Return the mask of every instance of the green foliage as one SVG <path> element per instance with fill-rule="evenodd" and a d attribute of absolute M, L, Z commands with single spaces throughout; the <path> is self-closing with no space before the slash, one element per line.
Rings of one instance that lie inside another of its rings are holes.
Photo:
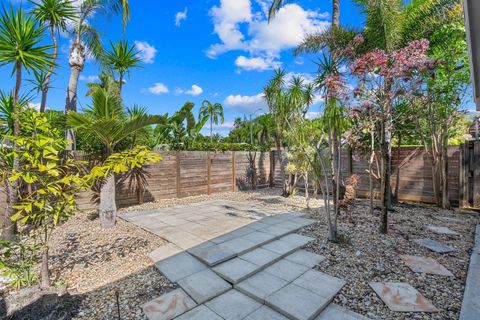
<path fill-rule="evenodd" d="M 130 69 L 135 68 L 139 68 L 142 60 L 138 56 L 138 51 L 136 50 L 134 45 L 129 45 L 128 40 L 122 40 L 115 43 L 110 42 L 111 49 L 106 51 L 104 58 L 104 63 L 113 70 L 111 71 L 119 74 L 119 82 L 120 88 L 123 84 L 123 80 L 124 75 L 128 75 Z"/>
<path fill-rule="evenodd" d="M 34 266 L 38 263 L 37 254 L 41 247 L 41 244 L 27 244 L 22 241 L 8 241 L 0 239 L 0 271 L 2 271 L 4 276 L 10 280 L 10 284 L 17 290 L 26 287 L 34 285 L 37 281 L 37 276 L 32 270 Z"/>
<path fill-rule="evenodd" d="M 30 3 L 34 5 L 32 12 L 36 20 L 45 25 L 50 27 L 55 28 L 64 33 L 67 29 L 67 24 L 69 20 L 74 20 L 76 17 L 74 8 L 72 2 L 67 0 L 45 0 L 37 1 L 29 0 Z"/>

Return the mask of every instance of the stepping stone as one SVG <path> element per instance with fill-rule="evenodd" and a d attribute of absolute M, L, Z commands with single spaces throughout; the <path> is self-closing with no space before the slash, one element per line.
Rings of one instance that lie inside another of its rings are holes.
<path fill-rule="evenodd" d="M 179 286 L 186 292 L 199 304 L 209 300 L 227 291 L 233 287 L 225 281 L 212 271 L 208 269 L 206 269 L 182 279 L 178 281 Z"/>
<path fill-rule="evenodd" d="M 270 308 L 266 306 L 263 306 L 259 309 L 258 309 L 245 318 L 243 319 L 246 320 L 287 320 L 289 319 L 285 317 L 279 313 Z"/>
<path fill-rule="evenodd" d="M 328 299 L 331 302 L 335 296 L 342 288 L 346 283 L 343 279 L 337 278 L 321 272 L 311 270 L 301 275 L 292 283 L 307 290 L 309 290 L 316 294 Z"/>
<path fill-rule="evenodd" d="M 364 316 L 344 308 L 338 305 L 332 303 L 314 320 L 332 320 L 336 319 L 341 320 L 370 320 L 370 319 Z"/>
<path fill-rule="evenodd" d="M 428 225 L 427 228 L 432 231 L 438 234 L 453 235 L 457 235 L 459 234 L 455 231 L 454 231 L 447 227 L 441 226 Z"/>
<path fill-rule="evenodd" d="M 312 238 L 301 236 L 300 235 L 292 234 L 279 239 L 262 246 L 262 248 L 274 252 L 283 256 L 292 253 L 314 239 Z"/>
<path fill-rule="evenodd" d="M 451 276 L 449 277 L 455 276 L 451 272 L 442 265 L 432 258 L 427 257 L 406 255 L 401 255 L 400 257 L 403 261 L 413 272 L 420 273 L 432 274 L 444 276 Z"/>
<path fill-rule="evenodd" d="M 262 248 L 258 248 L 239 256 L 240 259 L 247 261 L 256 265 L 260 267 L 264 267 L 272 264 L 279 260 L 281 258 L 281 254 L 276 253 Z"/>
<path fill-rule="evenodd" d="M 250 233 L 239 238 L 240 239 L 244 239 L 255 244 L 256 247 L 260 246 L 271 241 L 275 239 L 276 237 L 268 233 L 261 231 L 255 231 L 251 233 Z"/>
<path fill-rule="evenodd" d="M 263 271 L 258 273 L 244 281 L 236 285 L 235 284 L 235 288 L 245 294 L 257 300 L 262 303 L 264 303 L 265 299 L 272 294 L 288 284 L 288 282 Z"/>
<path fill-rule="evenodd" d="M 427 238 L 424 238 L 420 239 L 412 240 L 416 243 L 422 246 L 427 248 L 432 251 L 439 253 L 447 253 L 457 251 L 457 249 L 453 247 L 437 241 Z"/>
<path fill-rule="evenodd" d="M 283 259 L 263 270 L 266 271 L 265 272 L 289 282 L 291 282 L 310 269 L 311 268 Z"/>
<path fill-rule="evenodd" d="M 280 237 L 288 234 L 294 231 L 292 229 L 282 228 L 280 225 L 282 224 L 276 224 L 262 230 L 262 232 L 264 232 L 272 235 L 275 237 Z"/>
<path fill-rule="evenodd" d="M 155 265 L 160 271 L 163 274 L 172 282 L 176 282 L 181 279 L 203 270 L 207 269 L 207 267 L 194 257 L 186 252 L 182 252 L 171 257 L 158 262 Z"/>
<path fill-rule="evenodd" d="M 178 317 L 174 319 L 177 320 L 223 320 L 223 318 L 222 318 L 216 314 L 204 305 L 200 305 Z"/>
<path fill-rule="evenodd" d="M 258 246 L 260 246 L 255 243 L 250 241 L 245 238 L 241 237 L 240 237 L 228 241 L 221 244 L 221 246 L 234 253 L 234 256 L 239 255 L 248 251 Z"/>
<path fill-rule="evenodd" d="M 183 250 L 177 246 L 171 243 L 166 243 L 168 244 L 163 245 L 155 250 L 148 254 L 148 256 L 152 261 L 152 262 L 156 263 L 163 260 L 173 256 L 182 252 Z"/>
<path fill-rule="evenodd" d="M 256 310 L 262 307 L 262 305 L 253 299 L 243 294 L 236 290 L 231 290 L 217 297 L 210 301 L 205 303 L 206 306 L 217 314 L 221 317 L 226 320 L 239 320 L 243 319 L 247 316 L 252 313 Z"/>
<path fill-rule="evenodd" d="M 203 251 L 217 244 L 213 243 L 215 242 L 208 241 L 206 241 L 193 247 L 186 251 L 195 256 L 200 255 L 204 252 Z"/>
<path fill-rule="evenodd" d="M 279 239 L 279 240 L 287 242 L 298 245 L 302 245 L 302 246 L 310 242 L 316 240 L 313 238 L 297 234 L 289 234 Z"/>
<path fill-rule="evenodd" d="M 290 319 L 299 320 L 313 320 L 330 302 L 330 300 L 322 296 L 316 294 L 311 291 L 298 286 L 292 283 L 282 288 L 266 298 L 266 304 L 275 310 L 281 313 Z"/>
<path fill-rule="evenodd" d="M 435 312 L 439 311 L 435 306 L 413 287 L 407 283 L 393 283 L 371 282 L 369 285 L 389 308 L 393 311 L 398 312 Z"/>
<path fill-rule="evenodd" d="M 142 306 L 143 311 L 149 320 L 170 320 L 188 311 L 196 306 L 195 302 L 181 289 L 175 289 L 147 303 Z"/>
<path fill-rule="evenodd" d="M 257 221 L 253 223 L 247 225 L 248 228 L 255 230 L 263 230 L 263 229 L 268 227 L 271 225 L 261 222 L 262 221 Z"/>
<path fill-rule="evenodd" d="M 259 270 L 259 266 L 252 263 L 239 258 L 235 258 L 214 267 L 213 266 L 213 270 L 223 278 L 233 284 L 237 283 L 247 278 Z"/>
<path fill-rule="evenodd" d="M 312 268 L 319 264 L 320 263 L 325 260 L 324 256 L 312 253 L 305 250 L 299 250 L 285 258 L 286 260 Z"/>
<path fill-rule="evenodd" d="M 205 263 L 209 266 L 213 266 L 220 263 L 230 259 L 236 256 L 236 253 L 227 247 L 222 244 L 216 244 L 216 245 L 208 247 L 202 249 L 194 250 L 193 255 Z"/>

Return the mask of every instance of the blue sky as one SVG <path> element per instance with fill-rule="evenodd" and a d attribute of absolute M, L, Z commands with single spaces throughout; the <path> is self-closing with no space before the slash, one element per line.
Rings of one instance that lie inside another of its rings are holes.
<path fill-rule="evenodd" d="M 197 110 L 204 99 L 223 104 L 225 111 L 225 125 L 216 129 L 224 135 L 230 128 L 234 117 L 246 115 L 256 111 L 258 115 L 266 110 L 261 94 L 262 89 L 273 73 L 273 68 L 281 66 L 289 73 L 312 76 L 316 70 L 313 55 L 297 57 L 292 56 L 292 50 L 305 34 L 329 26 L 331 19 L 331 1 L 321 0 L 308 0 L 292 1 L 280 11 L 276 19 L 267 24 L 265 12 L 270 0 L 202 0 L 150 1 L 130 0 L 132 17 L 123 34 L 119 17 L 94 15 L 89 22 L 101 32 L 104 45 L 125 38 L 141 51 L 142 69 L 133 69 L 123 90 L 126 105 L 138 104 L 146 107 L 154 114 L 172 113 L 188 101 L 194 101 Z M 68 57 L 69 37 L 61 36 L 59 64 L 47 104 L 50 109 L 64 110 L 65 93 L 69 75 Z M 99 71 L 99 65 L 90 59 L 82 73 L 79 85 L 79 110 L 91 102 L 85 95 L 87 81 L 95 81 Z M 341 5 L 341 22 L 346 25 L 361 26 L 363 19 L 357 6 L 351 0 L 342 0 Z M 13 83 L 10 78 L 11 66 L 0 68 L 1 90 L 11 90 Z M 27 9 L 31 6 L 27 1 L 13 0 L 14 5 L 22 4 Z M 311 112 L 318 112 L 319 104 L 311 107 Z M 36 97 L 33 102 L 38 103 L 41 97 Z M 4 5 L 11 1 L 1 0 Z M 29 91 L 26 84 L 24 90 Z"/>

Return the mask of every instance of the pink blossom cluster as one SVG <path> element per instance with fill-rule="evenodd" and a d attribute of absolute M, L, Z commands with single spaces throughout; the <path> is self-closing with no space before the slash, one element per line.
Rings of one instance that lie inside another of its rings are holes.
<path fill-rule="evenodd" d="M 364 39 L 362 35 L 358 34 L 359 35 L 356 35 L 349 45 L 343 50 L 343 54 L 346 56 L 353 56 L 355 52 L 355 49 L 364 42 Z"/>
<path fill-rule="evenodd" d="M 346 83 L 344 78 L 339 74 L 335 74 L 333 75 L 328 75 L 325 80 L 325 88 L 327 93 L 327 97 L 334 98 L 341 98 L 345 95 L 346 87 Z"/>

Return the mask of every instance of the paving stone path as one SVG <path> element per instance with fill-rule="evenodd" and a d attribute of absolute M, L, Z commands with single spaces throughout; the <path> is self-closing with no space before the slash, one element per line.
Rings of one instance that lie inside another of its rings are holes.
<path fill-rule="evenodd" d="M 150 254 L 157 268 L 171 281 L 177 284 L 177 288 L 145 304 L 143 309 L 149 320 L 169 320 L 173 319 L 188 320 L 277 320 L 291 319 L 298 320 L 316 320 L 335 319 L 356 320 L 369 319 L 343 308 L 330 303 L 345 284 L 344 280 L 311 269 L 323 261 L 325 257 L 300 249 L 314 239 L 293 233 L 297 230 L 315 222 L 296 213 L 284 213 L 255 220 L 230 232 L 216 236 L 183 250 L 176 251 L 172 246 L 161 247 Z M 137 214 L 132 220 L 142 223 L 149 228 L 161 230 L 141 219 L 134 218 L 146 215 Z"/>

